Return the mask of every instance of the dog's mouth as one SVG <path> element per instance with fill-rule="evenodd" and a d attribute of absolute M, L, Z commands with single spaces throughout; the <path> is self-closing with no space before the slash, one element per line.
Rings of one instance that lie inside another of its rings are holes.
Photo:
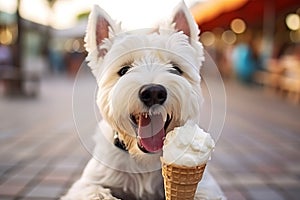
<path fill-rule="evenodd" d="M 172 119 L 172 117 L 168 114 L 165 120 L 162 115 L 163 114 L 158 114 L 150 115 L 146 112 L 143 113 L 133 114 L 130 115 L 130 118 L 133 124 L 136 129 L 137 139 L 138 145 L 141 150 L 146 153 L 155 153 L 160 152 L 163 146 L 163 142 L 165 138 L 166 134 L 166 131 Z"/>

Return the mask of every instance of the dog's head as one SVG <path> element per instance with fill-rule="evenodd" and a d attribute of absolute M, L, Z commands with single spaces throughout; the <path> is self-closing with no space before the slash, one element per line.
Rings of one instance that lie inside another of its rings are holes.
<path fill-rule="evenodd" d="M 188 120 L 193 120 L 198 124 L 200 106 L 202 102 L 202 95 L 200 85 L 200 68 L 204 59 L 202 46 L 198 39 L 199 30 L 185 4 L 181 3 L 177 8 L 169 23 L 155 29 L 127 32 L 122 31 L 120 24 L 115 23 L 104 10 L 95 5 L 90 15 L 85 39 L 88 55 L 87 59 L 99 86 L 97 98 L 97 104 L 103 117 L 119 135 L 127 149 L 132 155 L 140 155 L 146 152 L 156 153 L 161 151 L 165 134 L 175 127 L 183 125 Z"/>

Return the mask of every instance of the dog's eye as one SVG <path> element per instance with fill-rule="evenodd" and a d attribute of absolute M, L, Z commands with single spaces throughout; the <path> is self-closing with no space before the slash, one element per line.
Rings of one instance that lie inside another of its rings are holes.
<path fill-rule="evenodd" d="M 182 75 L 183 73 L 184 72 L 180 69 L 179 65 L 178 65 L 175 63 L 171 63 L 172 67 L 173 66 L 171 70 L 170 71 L 170 72 L 178 75 Z"/>
<path fill-rule="evenodd" d="M 127 72 L 131 67 L 130 65 L 126 65 L 124 66 L 118 71 L 118 75 L 121 76 L 125 75 Z"/>

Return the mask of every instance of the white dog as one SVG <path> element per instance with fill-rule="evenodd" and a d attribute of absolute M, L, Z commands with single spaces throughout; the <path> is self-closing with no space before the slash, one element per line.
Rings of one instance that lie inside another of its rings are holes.
<path fill-rule="evenodd" d="M 72 187 L 62 199 L 67 200 L 126 199 L 157 200 L 164 199 L 164 191 L 160 159 L 164 138 L 168 132 L 178 126 L 183 126 L 188 119 L 199 123 L 200 109 L 203 99 L 200 86 L 200 77 L 199 73 L 204 57 L 203 49 L 198 37 L 199 30 L 183 1 L 177 8 L 170 22 L 155 29 L 131 32 L 123 32 L 118 24 L 111 19 L 106 12 L 97 6 L 94 7 L 90 15 L 85 40 L 88 53 L 87 59 L 98 84 L 97 104 L 103 118 L 99 125 L 99 129 L 95 137 L 96 145 L 93 158 L 89 162 L 84 171 L 82 176 Z M 198 186 L 195 199 L 226 199 L 215 180 L 206 172 L 201 182 Z"/>

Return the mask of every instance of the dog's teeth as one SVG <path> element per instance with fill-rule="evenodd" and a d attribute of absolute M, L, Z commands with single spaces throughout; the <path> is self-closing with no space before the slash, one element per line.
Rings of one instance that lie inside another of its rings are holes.
<path fill-rule="evenodd" d="M 161 114 L 163 115 L 162 118 L 163 116 L 163 121 L 166 122 L 167 120 L 167 114 L 165 113 Z"/>
<path fill-rule="evenodd" d="M 142 113 L 142 116 L 147 119 L 148 117 L 148 113 Z"/>

